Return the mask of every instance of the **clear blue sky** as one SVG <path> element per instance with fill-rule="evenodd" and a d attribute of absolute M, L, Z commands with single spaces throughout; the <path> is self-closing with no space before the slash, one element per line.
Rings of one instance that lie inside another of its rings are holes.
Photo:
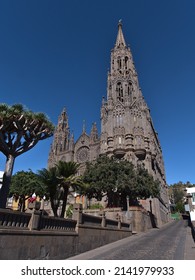
<path fill-rule="evenodd" d="M 167 179 L 167 183 L 171 184 L 179 181 L 195 183 L 195 118 L 194 114 L 195 96 L 195 0 L 189 0 L 100 0 L 96 1 L 86 0 L 73 0 L 69 1 L 57 0 L 0 0 L 0 102 L 9 104 L 22 103 L 35 112 L 43 112 L 47 114 L 52 122 L 56 125 L 59 114 L 65 106 L 69 116 L 70 129 L 74 131 L 75 139 L 77 139 L 82 130 L 83 119 L 86 121 L 86 128 L 89 133 L 92 122 L 96 121 L 100 130 L 100 108 L 102 96 L 106 96 L 106 90 L 107 70 L 110 66 L 110 52 L 116 40 L 118 19 L 122 19 L 124 36 L 132 51 L 143 95 L 151 111 L 154 126 L 158 133 L 163 152 Z M 36 171 L 47 166 L 48 155 L 52 138 L 38 143 L 35 148 L 17 158 L 15 163 L 14 172 L 31 169 Z M 4 155 L 0 153 L 0 170 L 4 170 L 5 160 Z"/>

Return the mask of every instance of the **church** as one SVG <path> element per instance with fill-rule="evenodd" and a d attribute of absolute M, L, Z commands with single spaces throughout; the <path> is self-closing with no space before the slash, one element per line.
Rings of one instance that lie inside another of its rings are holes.
<path fill-rule="evenodd" d="M 168 204 L 168 195 L 163 158 L 161 146 L 151 118 L 150 111 L 145 101 L 140 88 L 138 78 L 130 48 L 126 43 L 123 33 L 121 20 L 118 24 L 118 31 L 114 47 L 111 51 L 110 68 L 107 78 L 107 97 L 102 100 L 100 120 L 101 120 L 101 131 L 99 136 L 96 123 L 93 123 L 89 136 L 87 133 L 84 125 L 82 133 L 76 142 L 70 132 L 67 113 L 65 109 L 60 114 L 52 143 L 48 161 L 48 167 L 51 167 L 60 160 L 68 162 L 72 161 L 80 163 L 80 175 L 84 170 L 86 161 L 94 161 L 101 155 L 105 154 L 109 156 L 113 155 L 120 159 L 125 159 L 132 162 L 134 166 L 143 165 L 154 178 L 159 180 L 161 189 L 159 198 L 153 198 L 141 202 L 144 208 L 150 210 L 152 204 L 153 212 L 160 224 L 167 222 L 169 213 Z"/>

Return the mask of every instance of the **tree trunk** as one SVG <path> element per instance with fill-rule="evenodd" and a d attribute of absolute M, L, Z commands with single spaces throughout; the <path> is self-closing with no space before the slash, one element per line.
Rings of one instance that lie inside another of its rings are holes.
<path fill-rule="evenodd" d="M 59 204 L 59 203 L 60 202 L 56 203 L 56 199 L 54 198 L 50 198 L 51 200 L 51 206 L 53 213 L 55 217 L 58 217 L 58 212 L 57 214 Z"/>
<path fill-rule="evenodd" d="M 65 187 L 64 190 L 64 194 L 62 208 L 60 217 L 63 218 L 64 218 L 66 207 L 67 200 L 68 194 L 68 187 Z"/>
<path fill-rule="evenodd" d="M 6 161 L 5 171 L 3 177 L 3 182 L 2 186 L 0 190 L 0 208 L 6 208 L 7 199 L 9 192 L 9 191 L 13 169 L 15 159 L 16 158 L 11 155 L 8 155 Z"/>

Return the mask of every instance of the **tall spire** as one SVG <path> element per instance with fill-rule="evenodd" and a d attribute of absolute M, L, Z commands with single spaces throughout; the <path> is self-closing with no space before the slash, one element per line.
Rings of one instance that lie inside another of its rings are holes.
<path fill-rule="evenodd" d="M 90 136 L 91 142 L 97 142 L 98 140 L 98 132 L 96 124 L 96 123 L 95 121 L 92 125 Z"/>
<path fill-rule="evenodd" d="M 62 112 L 58 119 L 57 129 L 60 130 L 65 130 L 69 128 L 68 122 L 68 118 L 66 110 L 66 108 L 64 107 Z"/>
<path fill-rule="evenodd" d="M 118 32 L 115 46 L 118 47 L 122 47 L 120 46 L 126 47 L 126 45 L 124 37 L 122 30 L 122 20 L 119 20 L 118 27 Z"/>

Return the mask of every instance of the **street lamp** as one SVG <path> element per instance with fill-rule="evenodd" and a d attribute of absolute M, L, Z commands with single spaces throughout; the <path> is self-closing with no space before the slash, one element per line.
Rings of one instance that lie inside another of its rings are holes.
<path fill-rule="evenodd" d="M 76 203 L 76 199 L 78 195 L 78 194 L 75 190 L 74 196 L 75 200 L 75 204 Z"/>
<path fill-rule="evenodd" d="M 46 199 L 45 195 L 44 195 L 41 201 L 41 203 L 40 210 L 44 210 L 44 206 L 45 200 Z"/>

